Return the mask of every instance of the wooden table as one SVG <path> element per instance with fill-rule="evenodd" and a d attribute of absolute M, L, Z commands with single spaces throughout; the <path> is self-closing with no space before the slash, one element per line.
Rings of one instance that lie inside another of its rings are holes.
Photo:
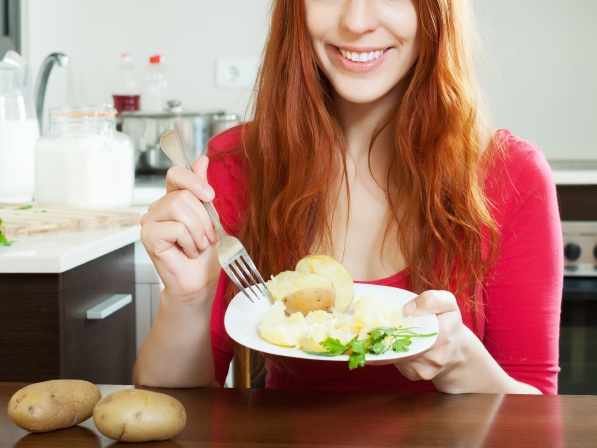
<path fill-rule="evenodd" d="M 400 446 L 475 447 L 582 447 L 597 446 L 597 396 L 537 396 L 474 394 L 457 396 L 437 393 L 419 394 L 310 392 L 226 389 L 152 389 L 175 396 L 186 407 L 188 418 L 186 429 L 172 440 L 139 445 L 145 447 L 330 447 L 341 446 L 364 447 Z M 30 434 L 13 424 L 7 416 L 7 401 L 24 383 L 0 383 L 0 448 L 41 447 L 45 448 L 72 447 L 83 448 L 112 446 L 115 442 L 102 436 L 96 429 L 91 419 L 74 428 L 41 434 Z M 99 387 L 104 396 L 117 389 L 130 386 L 103 386 Z"/>

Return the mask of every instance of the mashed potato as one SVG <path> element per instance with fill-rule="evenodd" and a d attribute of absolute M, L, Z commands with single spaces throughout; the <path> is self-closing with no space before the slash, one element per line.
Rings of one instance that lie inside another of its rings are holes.
<path fill-rule="evenodd" d="M 393 327 L 404 326 L 406 321 L 400 308 L 393 308 L 385 301 L 370 295 L 364 295 L 353 304 L 352 311 L 346 313 L 318 311 L 312 311 L 305 317 L 300 313 L 296 313 L 286 316 L 285 305 L 280 301 L 275 301 L 270 309 L 264 316 L 259 326 L 259 331 L 262 337 L 272 344 L 309 351 L 324 351 L 319 343 L 331 337 L 339 340 L 342 344 L 346 344 L 356 336 L 364 339 L 369 331 L 378 327 Z"/>

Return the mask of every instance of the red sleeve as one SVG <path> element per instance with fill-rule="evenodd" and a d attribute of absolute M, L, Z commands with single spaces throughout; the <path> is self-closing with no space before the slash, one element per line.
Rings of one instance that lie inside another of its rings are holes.
<path fill-rule="evenodd" d="M 509 149 L 504 160 L 498 164 L 488 180 L 491 185 L 488 193 L 495 206 L 497 220 L 502 232 L 502 242 L 499 260 L 487 277 L 485 284 L 486 319 L 484 343 L 488 350 L 509 375 L 522 382 L 530 384 L 547 394 L 557 394 L 560 316 L 563 280 L 563 240 L 555 186 L 550 168 L 540 150 L 532 144 L 519 140 L 508 134 L 505 138 Z"/>
<path fill-rule="evenodd" d="M 210 159 L 208 170 L 208 181 L 215 191 L 214 206 L 218 212 L 222 224 L 229 233 L 236 235 L 238 231 L 238 226 L 246 211 L 247 200 L 245 195 L 247 178 L 242 156 L 238 149 L 242 135 L 242 127 L 234 127 L 209 140 L 207 154 Z M 216 380 L 223 386 L 229 367 L 234 355 L 234 344 L 225 330 L 224 323 L 224 318 L 227 306 L 226 293 L 228 286 L 228 278 L 222 270 L 221 272 L 211 316 L 211 330 L 212 346 L 214 357 Z"/>

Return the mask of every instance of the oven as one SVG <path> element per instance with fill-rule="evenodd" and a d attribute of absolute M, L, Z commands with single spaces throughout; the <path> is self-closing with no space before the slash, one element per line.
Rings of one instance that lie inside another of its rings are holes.
<path fill-rule="evenodd" d="M 558 386 L 560 394 L 597 394 L 597 178 L 597 162 L 591 162 L 583 166 L 584 174 L 590 176 L 583 181 L 581 171 L 568 170 L 572 176 L 563 184 L 556 179 L 563 233 L 565 270 L 562 302 L 560 348 L 560 372 Z"/>

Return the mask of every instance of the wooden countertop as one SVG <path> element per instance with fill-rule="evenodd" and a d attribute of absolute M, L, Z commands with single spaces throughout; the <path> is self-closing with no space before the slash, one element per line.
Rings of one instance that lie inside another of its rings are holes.
<path fill-rule="evenodd" d="M 408 446 L 469 447 L 576 447 L 593 446 L 597 440 L 597 396 L 547 396 L 470 394 L 466 395 L 373 393 L 359 393 L 225 389 L 152 389 L 174 396 L 185 405 L 188 416 L 186 428 L 171 441 L 145 443 L 142 447 L 339 447 L 343 446 L 362 447 Z M 0 444 L 3 448 L 44 447 L 109 447 L 115 442 L 100 435 L 91 418 L 77 427 L 43 434 L 30 434 L 13 424 L 7 416 L 7 404 L 10 398 L 25 383 L 0 383 Z M 130 386 L 114 386 L 100 385 L 103 396 L 114 390 Z"/>

